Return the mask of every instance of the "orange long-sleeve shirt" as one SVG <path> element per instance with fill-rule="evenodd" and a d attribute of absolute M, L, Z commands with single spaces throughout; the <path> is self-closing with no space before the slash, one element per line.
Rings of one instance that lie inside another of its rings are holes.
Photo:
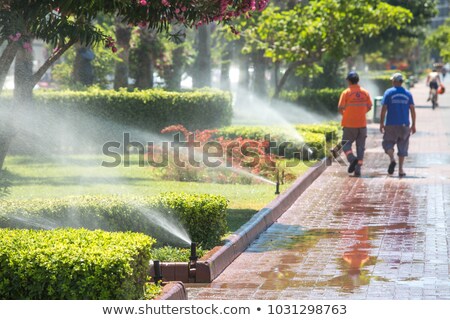
<path fill-rule="evenodd" d="M 341 124 L 343 127 L 354 128 L 361 128 L 367 126 L 366 113 L 371 109 L 372 105 L 372 101 L 369 92 L 357 85 L 350 85 L 341 95 L 340 100 L 338 106 L 342 115 L 342 120 Z"/>

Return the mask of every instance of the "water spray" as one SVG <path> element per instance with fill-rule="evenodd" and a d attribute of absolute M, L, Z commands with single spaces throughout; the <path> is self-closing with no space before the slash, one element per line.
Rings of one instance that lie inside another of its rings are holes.
<path fill-rule="evenodd" d="M 154 269 L 154 280 L 155 284 L 158 284 L 163 279 L 161 267 L 160 262 L 159 260 L 155 260 L 153 261 Z"/>

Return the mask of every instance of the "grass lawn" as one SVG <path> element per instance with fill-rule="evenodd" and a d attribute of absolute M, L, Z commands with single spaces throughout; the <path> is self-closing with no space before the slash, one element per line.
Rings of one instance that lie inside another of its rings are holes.
<path fill-rule="evenodd" d="M 137 165 L 137 159 L 132 159 L 130 167 L 106 168 L 101 166 L 102 160 L 109 160 L 102 156 L 90 155 L 65 155 L 61 156 L 33 157 L 29 156 L 7 156 L 4 168 L 7 169 L 7 178 L 12 185 L 8 198 L 24 199 L 37 198 L 54 198 L 75 195 L 103 195 L 107 194 L 136 195 L 155 195 L 162 192 L 177 191 L 191 193 L 206 193 L 222 195 L 229 200 L 228 220 L 229 232 L 235 231 L 253 215 L 276 197 L 274 193 L 275 185 L 257 182 L 253 184 L 227 184 L 192 182 L 168 181 L 161 181 L 155 171 L 147 167 L 142 168 Z M 299 176 L 309 168 L 302 163 L 291 171 Z M 281 191 L 286 190 L 291 184 L 281 185 Z"/>

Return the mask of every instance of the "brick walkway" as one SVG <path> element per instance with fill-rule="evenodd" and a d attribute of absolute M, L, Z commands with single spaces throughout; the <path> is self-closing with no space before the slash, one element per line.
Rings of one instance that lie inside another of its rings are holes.
<path fill-rule="evenodd" d="M 400 179 L 395 175 L 390 177 L 386 174 L 388 159 L 381 149 L 381 138 L 376 125 L 370 125 L 366 159 L 362 178 L 349 177 L 345 168 L 335 164 L 322 175 L 271 228 L 264 233 L 211 284 L 206 286 L 188 286 L 189 299 L 450 299 L 450 128 L 450 93 L 440 97 L 442 106 L 434 111 L 426 106 L 426 87 L 420 83 L 413 91 L 416 100 L 418 117 L 417 134 L 411 138 L 410 155 L 405 165 L 406 178 Z"/>

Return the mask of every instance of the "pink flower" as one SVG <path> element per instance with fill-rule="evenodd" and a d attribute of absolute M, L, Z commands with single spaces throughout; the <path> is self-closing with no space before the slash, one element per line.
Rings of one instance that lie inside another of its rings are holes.
<path fill-rule="evenodd" d="M 139 0 L 139 4 L 142 6 L 146 6 L 147 5 L 147 1 L 145 0 Z"/>
<path fill-rule="evenodd" d="M 116 53 L 118 50 L 114 45 L 111 49 L 113 53 Z"/>
<path fill-rule="evenodd" d="M 22 33 L 18 32 L 14 35 L 11 35 L 8 37 L 11 41 L 16 42 L 21 38 L 21 34 Z"/>
<path fill-rule="evenodd" d="M 170 4 L 168 0 L 161 0 L 162 5 L 166 7 L 170 7 Z"/>
<path fill-rule="evenodd" d="M 23 45 L 22 45 L 25 50 L 30 53 L 32 52 L 32 46 L 30 42 L 24 42 Z"/>
<path fill-rule="evenodd" d="M 141 28 L 145 28 L 147 26 L 147 22 L 146 21 L 143 21 L 139 22 L 138 26 Z"/>

